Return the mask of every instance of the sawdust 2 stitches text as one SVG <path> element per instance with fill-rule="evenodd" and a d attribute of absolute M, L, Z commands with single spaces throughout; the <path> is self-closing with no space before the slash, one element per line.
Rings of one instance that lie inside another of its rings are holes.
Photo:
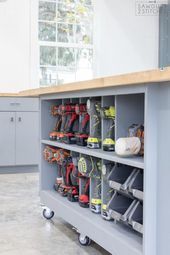
<path fill-rule="evenodd" d="M 152 15 L 150 16 L 158 15 L 159 13 L 159 8 L 162 4 L 162 2 L 160 3 L 141 3 L 137 2 L 136 5 L 136 15 L 139 16 L 145 16 L 145 15 L 147 16 Z"/>

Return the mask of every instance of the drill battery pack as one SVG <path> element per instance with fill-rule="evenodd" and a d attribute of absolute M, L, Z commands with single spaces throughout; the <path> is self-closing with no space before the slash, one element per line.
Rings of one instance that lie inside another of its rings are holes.
<path fill-rule="evenodd" d="M 64 134 L 62 141 L 67 144 L 76 144 L 76 138 L 74 134 L 72 133 L 66 133 L 68 134 Z"/>
<path fill-rule="evenodd" d="M 63 142 L 64 136 L 65 135 L 61 132 L 59 132 L 57 136 L 57 141 L 59 142 Z"/>
<path fill-rule="evenodd" d="M 101 213 L 101 203 L 102 203 L 101 199 L 93 199 L 95 198 L 91 199 L 91 211 L 98 214 Z"/>
<path fill-rule="evenodd" d="M 78 202 L 79 198 L 79 192 L 77 187 L 71 187 L 68 191 L 67 195 L 67 199 L 71 202 Z"/>
<path fill-rule="evenodd" d="M 87 142 L 89 135 L 85 134 L 76 134 L 76 144 L 80 146 L 87 146 Z"/>
<path fill-rule="evenodd" d="M 84 194 L 85 195 L 80 195 L 79 198 L 79 203 L 80 207 L 87 208 L 89 208 L 89 196 Z"/>
<path fill-rule="evenodd" d="M 106 138 L 104 139 L 102 145 L 103 143 L 103 150 L 106 151 L 114 151 L 115 149 L 115 141 L 111 138 Z"/>
<path fill-rule="evenodd" d="M 70 188 L 71 187 L 68 187 L 62 183 L 57 182 L 54 184 L 54 188 L 61 196 L 66 197 L 67 197 L 68 191 Z"/>

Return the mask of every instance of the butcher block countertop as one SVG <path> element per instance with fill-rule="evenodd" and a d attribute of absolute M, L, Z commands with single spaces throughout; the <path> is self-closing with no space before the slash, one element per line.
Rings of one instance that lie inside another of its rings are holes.
<path fill-rule="evenodd" d="M 170 67 L 168 67 L 162 70 L 159 69 L 140 72 L 131 73 L 106 77 L 99 78 L 86 81 L 82 81 L 78 82 L 70 83 L 65 84 L 51 87 L 40 88 L 28 90 L 25 90 L 18 93 L 0 93 L 0 97 L 38 97 L 42 95 L 54 94 L 61 93 L 78 91 L 85 90 L 101 88 L 106 88 L 120 86 L 136 85 L 147 84 L 159 83 L 166 82 L 170 81 Z"/>

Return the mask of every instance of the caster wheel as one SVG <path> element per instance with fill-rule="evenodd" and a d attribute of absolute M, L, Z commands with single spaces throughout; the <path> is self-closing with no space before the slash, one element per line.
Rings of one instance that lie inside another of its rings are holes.
<path fill-rule="evenodd" d="M 91 243 L 92 242 L 90 238 L 81 234 L 79 234 L 78 239 L 79 243 L 83 246 L 89 246 Z"/>
<path fill-rule="evenodd" d="M 44 209 L 43 212 L 43 217 L 46 219 L 51 220 L 49 219 L 53 218 L 54 214 L 54 212 L 49 209 Z"/>

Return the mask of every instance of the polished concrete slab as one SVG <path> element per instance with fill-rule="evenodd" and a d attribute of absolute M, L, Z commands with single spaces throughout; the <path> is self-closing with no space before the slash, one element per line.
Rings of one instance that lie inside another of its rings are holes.
<path fill-rule="evenodd" d="M 96 244 L 93 243 L 90 247 L 82 247 L 77 240 L 77 235 L 70 225 L 55 217 L 50 221 L 45 220 L 41 215 L 42 211 L 38 194 L 38 173 L 26 173 L 24 174 L 1 174 L 0 177 L 0 254 L 3 255 L 72 255 L 110 255 L 108 253 Z"/>

